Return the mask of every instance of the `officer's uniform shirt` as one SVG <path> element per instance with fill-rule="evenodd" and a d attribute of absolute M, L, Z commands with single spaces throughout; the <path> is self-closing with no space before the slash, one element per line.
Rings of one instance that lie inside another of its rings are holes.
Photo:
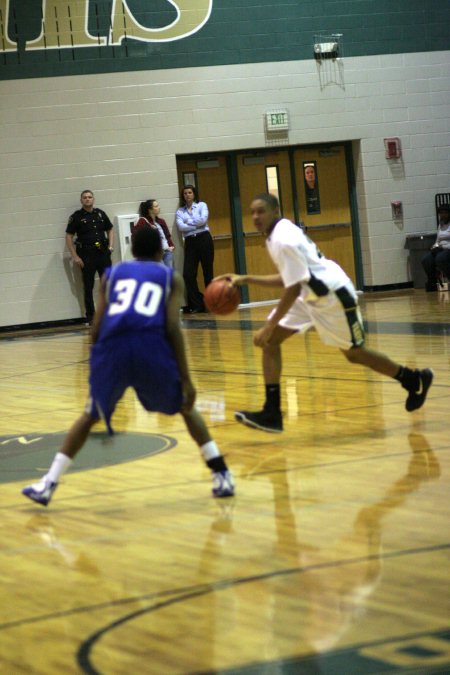
<path fill-rule="evenodd" d="M 107 245 L 107 237 L 106 233 L 111 230 L 113 226 L 108 216 L 102 209 L 94 208 L 91 213 L 82 208 L 74 212 L 69 219 L 66 231 L 67 234 L 76 235 L 76 242 L 82 246 L 93 247 L 99 244 L 103 246 Z"/>

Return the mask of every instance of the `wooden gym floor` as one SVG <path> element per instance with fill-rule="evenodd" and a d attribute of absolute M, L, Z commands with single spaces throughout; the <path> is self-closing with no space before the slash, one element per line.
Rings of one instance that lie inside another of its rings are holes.
<path fill-rule="evenodd" d="M 368 328 L 368 345 L 409 366 L 434 368 L 435 380 L 423 409 L 409 415 L 404 409 L 406 392 L 395 382 L 348 363 L 336 350 L 322 346 L 314 332 L 285 343 L 282 392 L 286 431 L 278 435 L 254 431 L 234 422 L 235 409 L 258 409 L 264 399 L 260 352 L 252 346 L 252 335 L 268 312 L 267 306 L 240 310 L 222 319 L 203 314 L 183 319 L 192 369 L 198 388 L 198 404 L 236 477 L 237 493 L 234 499 L 215 501 L 210 497 L 211 479 L 179 417 L 147 416 L 129 391 L 115 414 L 116 438 L 111 444 L 102 433 L 95 433 L 59 486 L 48 509 L 27 502 L 20 488 L 44 473 L 66 430 L 84 408 L 89 342 L 86 328 L 1 336 L 0 451 L 1 500 L 0 573 L 2 601 L 0 607 L 0 672 L 6 675 L 96 673 L 104 675 L 201 673 L 282 674 L 450 673 L 449 590 L 450 379 L 449 294 L 418 291 L 365 297 L 361 304 Z"/>

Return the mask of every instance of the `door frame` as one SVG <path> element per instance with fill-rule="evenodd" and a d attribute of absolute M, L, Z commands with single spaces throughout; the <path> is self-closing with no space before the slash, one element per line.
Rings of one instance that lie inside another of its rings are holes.
<path fill-rule="evenodd" d="M 353 141 L 347 141 L 328 143 L 300 144 L 285 146 L 264 146 L 256 148 L 227 151 L 216 151 L 197 153 L 187 153 L 176 155 L 176 161 L 189 159 L 194 161 L 198 161 L 205 158 L 210 159 L 220 156 L 225 158 L 227 171 L 230 205 L 231 226 L 236 274 L 246 274 L 246 264 L 243 232 L 241 227 L 242 221 L 242 206 L 240 198 L 237 157 L 245 153 L 287 152 L 289 160 L 294 216 L 298 223 L 300 219 L 299 202 L 294 155 L 297 149 L 306 150 L 310 148 L 319 149 L 330 149 L 338 145 L 344 148 L 347 178 L 348 193 L 351 221 L 356 283 L 357 288 L 363 290 L 364 284 L 360 232 L 353 153 L 353 143 L 358 143 L 357 138 Z M 241 290 L 243 303 L 247 303 L 249 299 L 247 287 L 243 286 Z"/>

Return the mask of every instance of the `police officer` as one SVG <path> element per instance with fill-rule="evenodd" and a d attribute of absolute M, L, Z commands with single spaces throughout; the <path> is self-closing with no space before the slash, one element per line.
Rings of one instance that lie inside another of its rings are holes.
<path fill-rule="evenodd" d="M 66 230 L 66 242 L 74 263 L 81 269 L 83 280 L 86 317 L 87 323 L 91 324 L 95 309 L 93 298 L 93 290 L 96 271 L 101 279 L 106 268 L 111 266 L 111 253 L 113 249 L 113 226 L 107 214 L 100 209 L 94 207 L 94 193 L 90 190 L 84 190 L 80 196 L 82 208 L 76 211 L 70 216 Z"/>

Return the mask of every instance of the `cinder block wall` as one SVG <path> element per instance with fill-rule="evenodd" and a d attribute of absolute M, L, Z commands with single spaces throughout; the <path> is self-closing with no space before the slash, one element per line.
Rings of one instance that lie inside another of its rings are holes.
<path fill-rule="evenodd" d="M 290 145 L 353 140 L 365 286 L 378 286 L 408 282 L 407 253 L 403 248 L 406 234 L 435 228 L 434 194 L 449 189 L 449 139 L 448 114 L 450 81 L 448 51 L 427 51 L 416 53 L 346 56 L 339 62 L 316 63 L 313 58 L 152 70 L 4 80 L 0 84 L 0 285 L 0 326 L 69 319 L 80 316 L 80 284 L 65 253 L 64 232 L 68 216 L 79 206 L 79 193 L 87 187 L 95 191 L 97 205 L 111 216 L 135 212 L 141 199 L 158 197 L 167 223 L 172 224 L 178 196 L 176 154 L 259 148 L 265 145 L 263 113 L 276 105 L 290 110 Z M 383 138 L 397 135 L 402 141 L 403 159 L 397 163 L 385 160 Z M 390 200 L 402 200 L 404 207 L 403 226 L 392 222 Z M 181 249 L 178 245 L 177 266 L 181 266 Z"/>

